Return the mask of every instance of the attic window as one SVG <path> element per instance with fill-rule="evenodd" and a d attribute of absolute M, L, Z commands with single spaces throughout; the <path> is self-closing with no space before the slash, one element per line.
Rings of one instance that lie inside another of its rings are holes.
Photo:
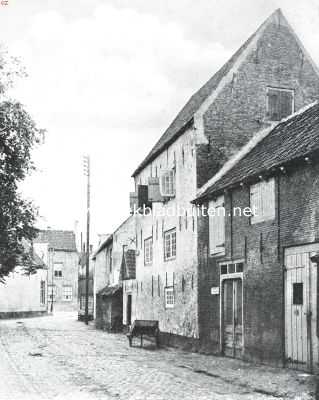
<path fill-rule="evenodd" d="M 289 89 L 275 88 L 267 88 L 267 119 L 271 121 L 279 121 L 284 118 L 288 117 L 290 115 L 294 112 L 294 91 Z"/>

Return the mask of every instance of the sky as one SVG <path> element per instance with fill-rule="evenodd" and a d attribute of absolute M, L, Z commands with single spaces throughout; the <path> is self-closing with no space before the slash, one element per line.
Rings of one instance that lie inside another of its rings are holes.
<path fill-rule="evenodd" d="M 86 190 L 82 164 L 82 154 L 89 153 L 91 157 L 91 221 L 93 242 L 98 233 L 111 233 L 129 214 L 129 193 L 134 187 L 131 175 L 192 94 L 212 76 L 273 11 L 280 7 L 316 63 L 319 64 L 319 3 L 315 0 L 300 1 L 292 0 L 54 0 L 8 0 L 8 5 L 0 5 L 1 44 L 6 47 L 11 55 L 19 57 L 29 76 L 17 81 L 10 95 L 23 103 L 38 125 L 47 130 L 45 143 L 36 149 L 33 156 L 38 170 L 24 182 L 21 188 L 25 196 L 34 200 L 40 211 L 39 228 L 74 229 L 75 221 L 79 221 L 79 229 L 85 232 L 85 202 Z"/>

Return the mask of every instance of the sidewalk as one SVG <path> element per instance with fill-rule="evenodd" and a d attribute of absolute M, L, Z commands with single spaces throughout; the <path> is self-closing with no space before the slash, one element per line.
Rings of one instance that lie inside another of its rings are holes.
<path fill-rule="evenodd" d="M 184 368 L 198 374 L 203 374 L 222 381 L 226 383 L 231 383 L 247 389 L 248 391 L 284 399 L 319 399 L 319 392 L 316 398 L 316 376 L 301 371 L 297 371 L 283 368 L 277 368 L 243 361 L 231 358 L 184 352 L 176 349 L 164 348 L 169 353 L 176 353 L 178 356 L 175 361 L 179 367 Z"/>

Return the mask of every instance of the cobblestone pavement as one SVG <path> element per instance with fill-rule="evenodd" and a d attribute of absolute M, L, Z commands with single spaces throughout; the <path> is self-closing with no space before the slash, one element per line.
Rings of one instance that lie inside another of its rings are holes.
<path fill-rule="evenodd" d="M 183 352 L 175 349 L 155 349 L 153 344 L 146 342 L 143 350 L 139 346 L 130 348 L 124 335 L 120 334 L 110 334 L 95 330 L 93 325 L 87 326 L 77 321 L 74 314 L 62 313 L 58 315 L 31 319 L 0 321 L 0 371 L 1 377 L 0 400 L 41 399 L 95 399 L 164 400 L 195 399 L 255 399 L 315 399 L 314 388 L 314 377 L 288 370 L 256 366 L 236 360 Z"/>

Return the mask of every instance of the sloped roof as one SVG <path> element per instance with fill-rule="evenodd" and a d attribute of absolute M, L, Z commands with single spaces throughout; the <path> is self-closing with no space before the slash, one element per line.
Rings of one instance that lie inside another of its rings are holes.
<path fill-rule="evenodd" d="M 26 239 L 22 240 L 22 244 L 25 254 L 21 256 L 19 260 L 19 264 L 23 265 L 23 257 L 27 254 L 29 254 L 31 258 L 32 267 L 37 268 L 45 268 L 45 266 L 46 266 L 44 262 L 39 256 L 36 252 L 33 247 Z"/>
<path fill-rule="evenodd" d="M 117 285 L 111 286 L 107 286 L 100 290 L 97 294 L 99 296 L 106 297 L 110 297 L 115 295 L 121 291 L 122 291 L 122 285 L 118 284 Z"/>
<path fill-rule="evenodd" d="M 280 9 L 277 9 L 249 38 L 226 63 L 223 67 L 214 74 L 212 78 L 207 81 L 188 101 L 152 149 L 147 156 L 134 172 L 132 176 L 135 176 L 183 133 L 185 128 L 192 123 L 194 115 L 205 101 L 218 87 L 222 80 L 232 69 L 244 51 L 263 27 L 274 20 L 282 19 L 287 23 Z"/>
<path fill-rule="evenodd" d="M 121 279 L 124 280 L 131 279 L 135 279 L 136 277 L 136 254 L 134 249 L 129 249 L 123 252 L 121 267 Z"/>
<path fill-rule="evenodd" d="M 104 249 L 113 242 L 113 234 L 109 234 L 99 246 L 97 250 L 94 253 L 92 257 L 93 260 L 95 260 L 97 255 Z"/>
<path fill-rule="evenodd" d="M 241 159 L 220 178 L 204 191 L 196 200 L 196 202 L 201 202 L 212 197 L 225 189 L 229 189 L 250 178 L 257 177 L 278 167 L 283 166 L 289 162 L 304 158 L 319 150 L 319 102 L 315 103 L 285 119 L 277 125 Z"/>
<path fill-rule="evenodd" d="M 57 250 L 72 251 L 77 251 L 76 246 L 75 234 L 73 231 L 59 230 L 41 230 L 38 235 L 34 242 L 37 243 L 48 243 L 50 248 Z"/>

